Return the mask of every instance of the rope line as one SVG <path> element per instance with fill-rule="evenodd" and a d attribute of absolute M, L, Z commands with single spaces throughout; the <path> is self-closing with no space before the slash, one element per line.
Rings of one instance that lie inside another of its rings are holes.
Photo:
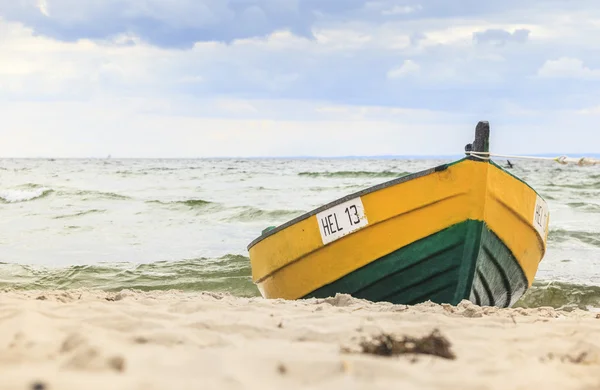
<path fill-rule="evenodd" d="M 501 154 L 486 152 L 477 152 L 469 151 L 465 154 L 487 161 L 494 157 L 510 159 L 521 159 L 543 161 L 554 161 L 559 163 L 565 165 L 569 163 L 573 163 L 581 166 L 596 165 L 600 165 L 600 160 L 586 157 L 578 158 L 571 158 L 566 156 L 552 157 L 543 157 L 529 156 L 515 155 Z"/>

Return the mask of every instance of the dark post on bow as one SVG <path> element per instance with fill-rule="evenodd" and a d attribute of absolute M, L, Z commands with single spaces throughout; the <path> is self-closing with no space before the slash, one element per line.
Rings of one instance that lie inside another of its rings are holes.
<path fill-rule="evenodd" d="M 490 129 L 488 121 L 479 121 L 476 127 L 475 138 L 474 143 L 466 145 L 465 150 L 470 157 L 470 158 L 478 160 L 488 160 L 487 156 L 473 156 L 468 152 L 479 153 L 489 153 L 489 143 Z"/>

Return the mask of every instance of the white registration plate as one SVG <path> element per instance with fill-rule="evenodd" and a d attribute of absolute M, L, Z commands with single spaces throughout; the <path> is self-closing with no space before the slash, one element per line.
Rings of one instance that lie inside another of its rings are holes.
<path fill-rule="evenodd" d="M 533 225 L 540 235 L 545 243 L 547 238 L 548 230 L 549 209 L 547 204 L 541 197 L 537 196 L 534 212 L 533 221 Z"/>
<path fill-rule="evenodd" d="M 368 222 L 362 201 L 360 197 L 358 197 L 323 211 L 316 215 L 323 243 L 325 245 L 368 225 Z"/>

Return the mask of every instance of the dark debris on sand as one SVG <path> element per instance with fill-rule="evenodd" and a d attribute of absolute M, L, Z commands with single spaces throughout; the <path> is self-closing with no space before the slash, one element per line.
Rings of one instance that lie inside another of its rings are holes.
<path fill-rule="evenodd" d="M 550 352 L 546 357 L 541 359 L 543 361 L 548 361 L 557 360 L 563 363 L 580 364 L 582 365 L 597 364 L 597 361 L 593 355 L 593 354 L 588 351 L 583 351 L 576 354 L 556 355 Z"/>
<path fill-rule="evenodd" d="M 431 355 L 451 360 L 457 359 L 451 348 L 451 343 L 436 329 L 430 335 L 420 338 L 416 338 L 405 336 L 401 339 L 396 338 L 392 335 L 388 334 L 382 334 L 376 337 L 372 340 L 362 342 L 360 345 L 362 349 L 361 353 L 388 357 L 409 354 Z"/>
<path fill-rule="evenodd" d="M 31 389 L 32 390 L 47 390 L 47 387 L 45 383 L 43 382 L 36 382 L 32 384 Z"/>

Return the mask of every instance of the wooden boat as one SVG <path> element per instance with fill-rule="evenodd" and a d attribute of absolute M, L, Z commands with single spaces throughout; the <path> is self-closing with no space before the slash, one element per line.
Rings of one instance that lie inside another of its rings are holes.
<path fill-rule="evenodd" d="M 545 253 L 548 232 L 549 212 L 546 201 L 530 186 L 489 159 L 489 123 L 478 122 L 474 144 L 467 145 L 466 158 L 383 183 L 334 201 L 275 228 L 267 229 L 248 246 L 253 279 L 264 298 L 296 299 L 333 296 L 337 293 L 346 293 L 358 298 L 402 304 L 415 304 L 430 300 L 437 303 L 457 304 L 465 298 L 480 306 L 511 307 L 532 284 L 540 262 Z"/>

